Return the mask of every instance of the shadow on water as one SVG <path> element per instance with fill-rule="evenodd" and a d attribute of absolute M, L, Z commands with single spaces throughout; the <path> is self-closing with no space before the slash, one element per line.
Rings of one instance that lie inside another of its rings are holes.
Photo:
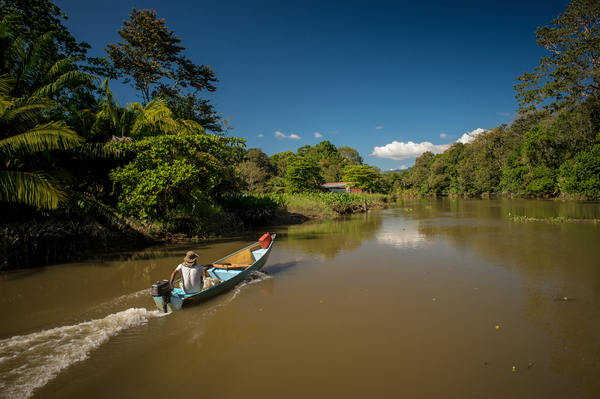
<path fill-rule="evenodd" d="M 291 268 L 295 266 L 297 266 L 303 263 L 305 263 L 301 261 L 293 261 L 289 262 L 282 262 L 271 265 L 269 265 L 262 270 L 270 275 L 277 275 L 286 272 Z"/>

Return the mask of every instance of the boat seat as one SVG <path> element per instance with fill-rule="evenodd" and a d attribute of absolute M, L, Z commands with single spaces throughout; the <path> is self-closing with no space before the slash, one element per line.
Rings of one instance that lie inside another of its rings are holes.
<path fill-rule="evenodd" d="M 212 265 L 213 267 L 218 269 L 233 270 L 243 270 L 249 267 L 251 265 L 246 264 L 230 263 L 223 263 L 221 264 L 214 264 Z"/>

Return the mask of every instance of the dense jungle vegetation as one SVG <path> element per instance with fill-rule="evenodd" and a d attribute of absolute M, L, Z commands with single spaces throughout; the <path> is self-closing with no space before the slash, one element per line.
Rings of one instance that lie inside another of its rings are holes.
<path fill-rule="evenodd" d="M 599 199 L 600 191 L 600 4 L 592 0 L 575 0 L 548 26 L 537 29 L 538 44 L 550 52 L 535 70 L 517 78 L 518 116 L 513 123 L 486 130 L 467 144 L 454 143 L 443 154 L 423 153 L 410 170 L 385 173 L 367 164 L 355 149 L 324 142 L 269 156 L 257 148 L 246 149 L 245 140 L 228 135 L 232 127 L 202 94 L 217 90 L 218 76 L 210 67 L 187 59 L 180 39 L 153 10 L 133 10 L 119 31 L 120 42 L 107 45 L 105 58 L 87 57 L 88 44 L 76 40 L 62 23 L 65 17 L 58 6 L 48 0 L 0 0 L 0 234 L 2 238 L 0 268 L 25 267 L 36 263 L 56 261 L 80 249 L 110 244 L 111 237 L 162 238 L 178 235 L 201 237 L 230 234 L 261 222 L 290 220 L 290 214 L 332 215 L 363 210 L 386 201 L 386 196 L 320 194 L 322 183 L 346 181 L 367 192 L 391 195 L 505 195 Z M 110 84 L 129 84 L 143 101 L 121 105 L 110 89 Z"/>

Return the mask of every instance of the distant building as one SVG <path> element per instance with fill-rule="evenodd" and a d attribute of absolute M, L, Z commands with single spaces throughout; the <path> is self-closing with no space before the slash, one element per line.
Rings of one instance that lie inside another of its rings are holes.
<path fill-rule="evenodd" d="M 326 183 L 321 186 L 329 192 L 340 193 L 353 193 L 358 194 L 363 193 L 363 189 L 353 188 L 352 187 L 353 182 L 334 182 L 330 183 Z"/>

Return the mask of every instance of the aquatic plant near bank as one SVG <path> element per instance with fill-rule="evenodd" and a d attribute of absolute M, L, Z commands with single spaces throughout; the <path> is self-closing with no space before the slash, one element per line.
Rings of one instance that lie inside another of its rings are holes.
<path fill-rule="evenodd" d="M 559 216 L 555 217 L 540 218 L 536 218 L 519 215 L 513 215 L 509 213 L 509 218 L 513 221 L 539 221 L 556 222 L 560 223 L 571 222 L 582 222 L 599 223 L 600 221 L 599 219 L 575 219 L 567 218 Z"/>

